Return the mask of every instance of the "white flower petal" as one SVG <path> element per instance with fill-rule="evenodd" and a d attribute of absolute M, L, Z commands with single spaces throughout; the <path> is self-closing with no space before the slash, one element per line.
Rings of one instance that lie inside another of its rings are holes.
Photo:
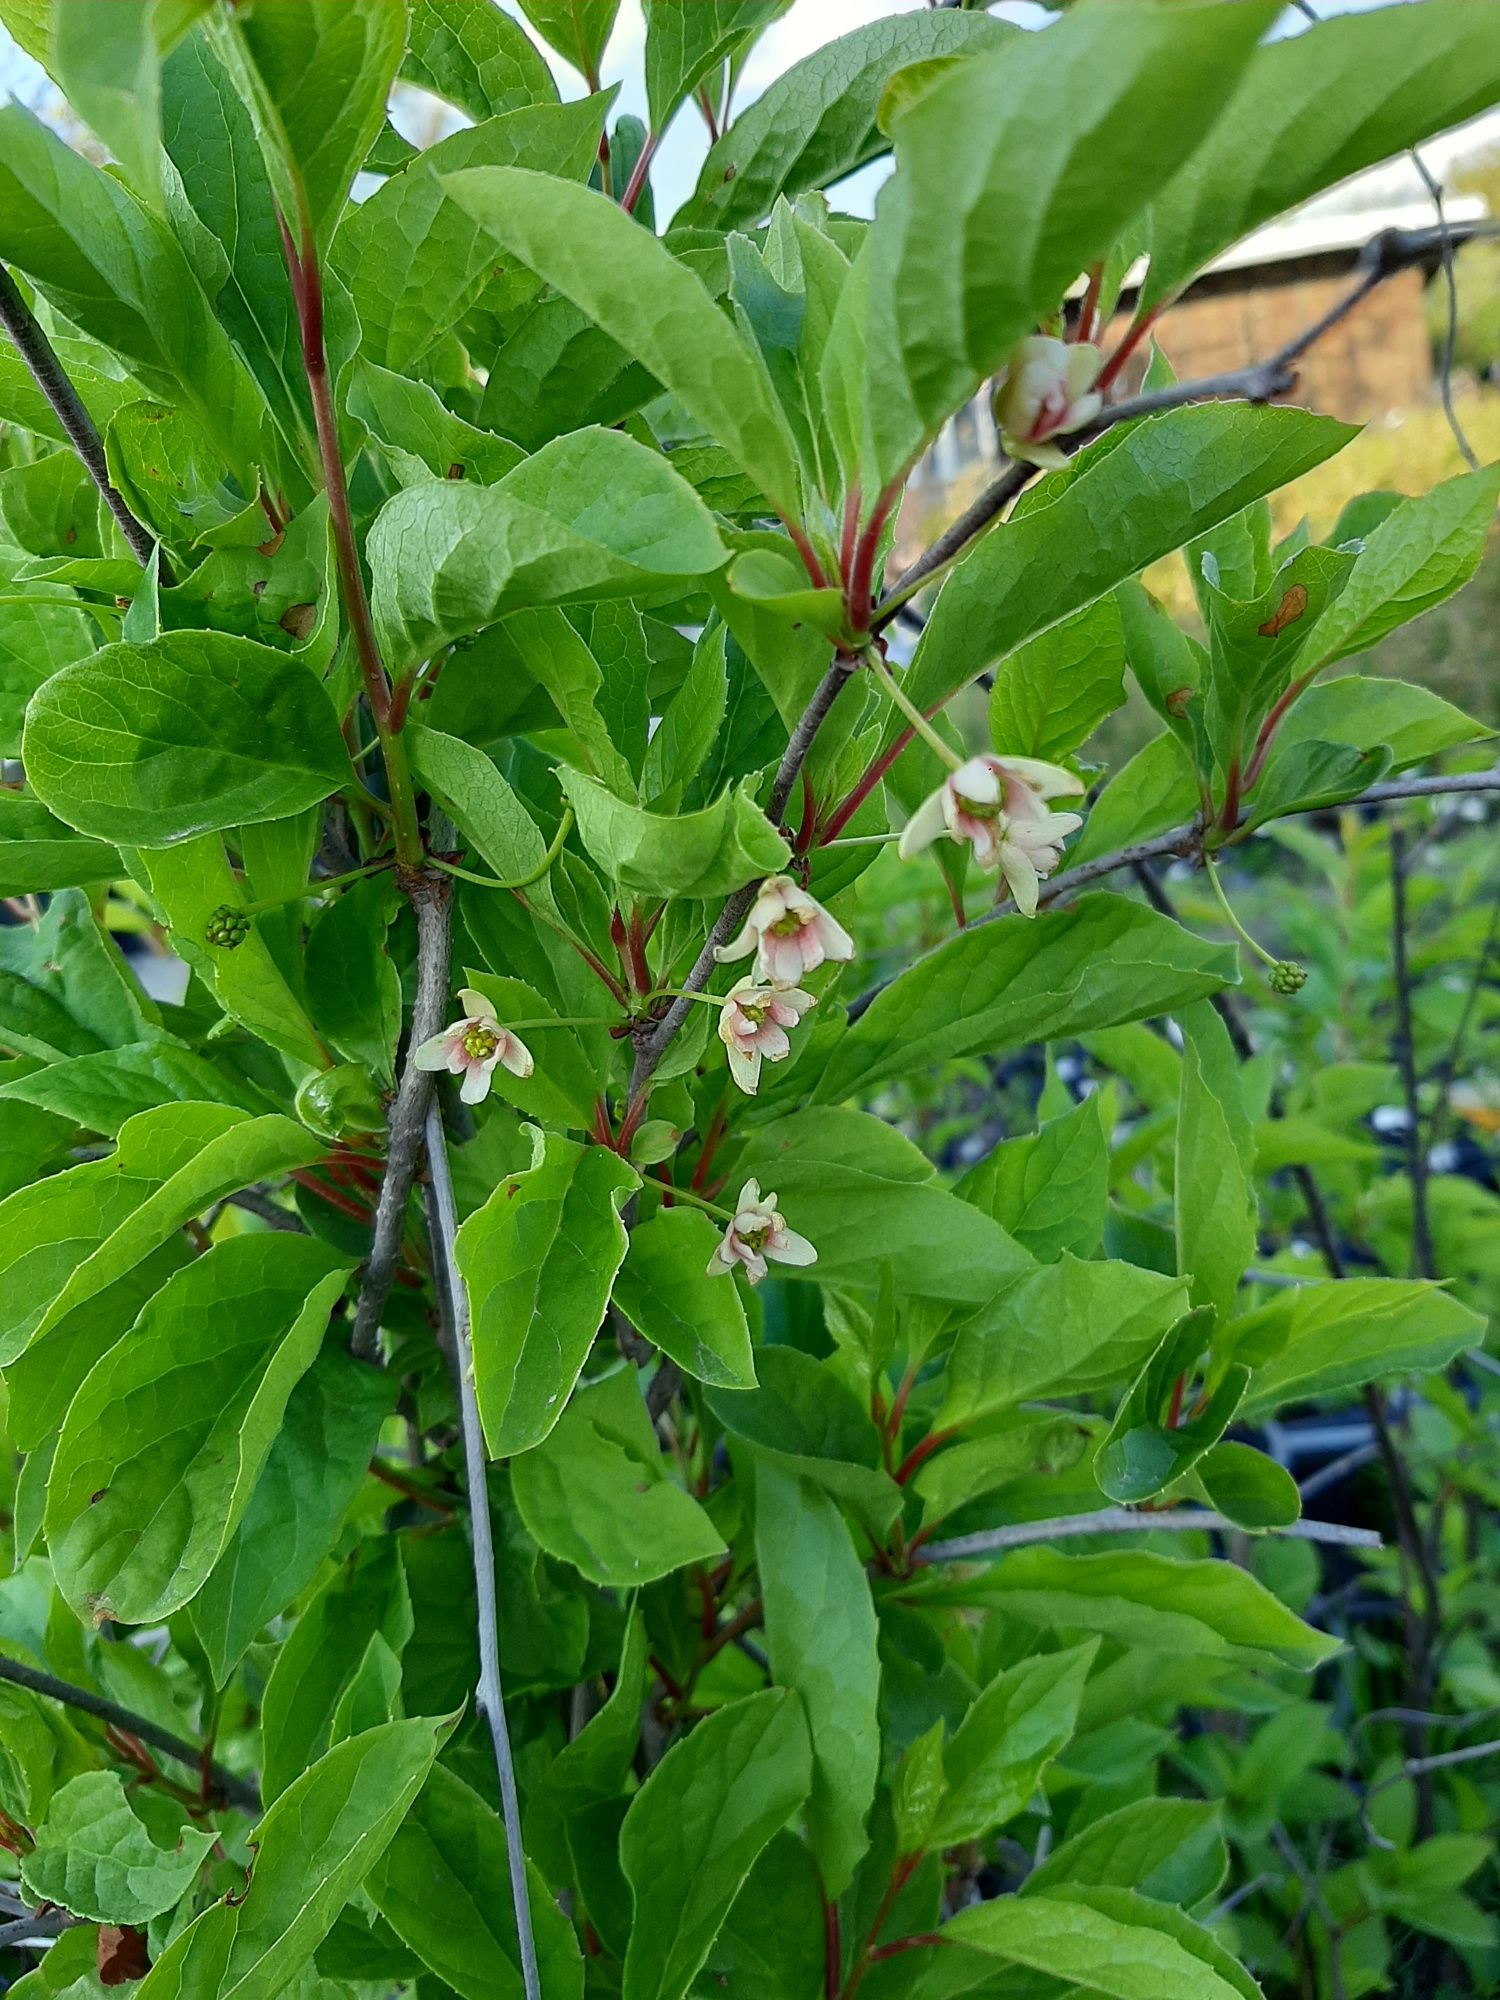
<path fill-rule="evenodd" d="M 761 1065 L 760 1051 L 747 1051 L 731 1043 L 727 1049 L 728 1063 L 732 1079 L 743 1092 L 750 1095 L 756 1095 Z"/>
<path fill-rule="evenodd" d="M 506 1069 L 521 1080 L 533 1075 L 534 1061 L 531 1052 L 518 1036 L 507 1030 L 502 1030 L 498 1053 L 499 1060 Z"/>
<path fill-rule="evenodd" d="M 498 1027 L 498 1019 L 493 1004 L 475 989 L 459 989 L 458 1000 L 465 1010 L 466 1020 L 491 1028 Z"/>
<path fill-rule="evenodd" d="M 948 830 L 944 807 L 946 788 L 941 787 L 926 798 L 911 816 L 902 832 L 898 845 L 899 858 L 909 860 L 930 845 Z"/>
<path fill-rule="evenodd" d="M 744 957 L 756 948 L 760 936 L 752 919 L 747 921 L 735 938 L 728 943 L 716 947 L 714 956 L 717 962 L 724 963 Z"/>
<path fill-rule="evenodd" d="M 467 1064 L 460 1090 L 461 1101 L 470 1105 L 479 1103 L 488 1096 L 491 1085 L 491 1062 L 484 1062 Z"/>
<path fill-rule="evenodd" d="M 1000 866 L 1020 912 L 1027 917 L 1034 917 L 1038 908 L 1039 877 L 1033 862 L 1023 849 L 1008 841 L 1001 846 Z"/>
<path fill-rule="evenodd" d="M 438 1072 L 449 1067 L 454 1041 L 452 1029 L 443 1031 L 424 1041 L 412 1052 L 412 1061 L 419 1070 Z"/>
<path fill-rule="evenodd" d="M 794 1266 L 807 1266 L 817 1262 L 817 1252 L 811 1242 L 796 1232 L 783 1229 L 775 1239 L 766 1244 L 766 1254 L 777 1261 Z"/>

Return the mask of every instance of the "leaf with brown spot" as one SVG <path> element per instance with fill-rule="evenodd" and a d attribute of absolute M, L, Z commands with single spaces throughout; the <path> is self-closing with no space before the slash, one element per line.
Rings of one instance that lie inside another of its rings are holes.
<path fill-rule="evenodd" d="M 1300 583 L 1292 586 L 1285 593 L 1272 616 L 1257 628 L 1261 636 L 1273 639 L 1304 615 L 1310 598 L 1307 588 Z"/>

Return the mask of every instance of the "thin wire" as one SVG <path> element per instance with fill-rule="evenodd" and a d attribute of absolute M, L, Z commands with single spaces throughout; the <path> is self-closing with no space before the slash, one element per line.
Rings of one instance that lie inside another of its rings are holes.
<path fill-rule="evenodd" d="M 1452 234 L 1446 215 L 1442 187 L 1425 163 L 1416 147 L 1411 147 L 1409 156 L 1432 200 L 1441 243 L 1442 266 L 1447 302 L 1447 316 L 1440 367 L 1440 392 L 1443 410 L 1458 449 L 1471 470 L 1478 470 L 1480 463 L 1459 420 L 1453 399 L 1452 378 L 1458 331 L 1459 307 Z"/>

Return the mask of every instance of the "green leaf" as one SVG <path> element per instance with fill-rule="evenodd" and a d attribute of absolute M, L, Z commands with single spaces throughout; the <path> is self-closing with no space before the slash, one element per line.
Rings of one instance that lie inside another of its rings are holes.
<path fill-rule="evenodd" d="M 486 1438 L 494 1458 L 513 1456 L 540 1443 L 558 1422 L 602 1321 L 614 1278 L 626 1254 L 626 1233 L 618 1211 L 639 1182 L 634 1170 L 609 1150 L 536 1132 L 530 1169 L 505 1176 L 483 1207 L 467 1218 L 458 1232 L 456 1254 L 471 1308 L 475 1383 Z"/>
<path fill-rule="evenodd" d="M 1319 1283 L 1288 1290 L 1263 1307 L 1232 1322 L 1226 1335 L 1231 1353 L 1254 1369 L 1244 1408 L 1246 1417 L 1264 1415 L 1283 1404 L 1346 1391 L 1373 1379 L 1445 1367 L 1455 1356 L 1482 1341 L 1482 1321 L 1447 1292 L 1429 1283 L 1381 1278 L 1353 1278 L 1337 1283 Z"/>
<path fill-rule="evenodd" d="M 1190 1298 L 1195 1305 L 1212 1307 L 1222 1319 L 1230 1313 L 1243 1272 L 1255 1259 L 1257 1222 L 1253 1131 L 1243 1101 L 1238 1065 L 1224 1025 L 1207 1001 L 1198 1003 L 1177 1016 L 1183 1035 L 1181 1085 L 1175 1147 L 1175 1215 L 1178 1272 L 1191 1280 Z"/>
<path fill-rule="evenodd" d="M 238 16 L 219 45 L 246 60 L 256 82 L 251 101 L 260 122 L 267 169 L 282 212 L 290 224 L 302 213 L 296 189 L 299 182 L 312 228 L 320 244 L 328 241 L 356 174 L 384 124 L 387 99 L 406 41 L 406 7 L 386 0 L 306 0 L 296 7 L 255 7 Z"/>
<path fill-rule="evenodd" d="M 781 869 L 790 856 L 790 847 L 770 823 L 753 795 L 751 778 L 726 789 L 713 804 L 691 813 L 652 813 L 617 797 L 598 780 L 576 771 L 562 769 L 563 790 L 576 815 L 579 839 L 593 860 L 624 890 L 647 895 L 715 900 Z"/>
<path fill-rule="evenodd" d="M 760 1852 L 808 1797 L 812 1778 L 807 1726 L 798 1695 L 786 1690 L 769 1690 L 715 1711 L 666 1754 L 630 1805 L 620 1836 L 621 1863 L 633 1894 L 634 1917 L 625 1964 L 623 2000 L 682 2000 Z"/>
<path fill-rule="evenodd" d="M 97 1364 L 70 1407 L 49 1479 L 46 1529 L 59 1583 L 73 1604 L 127 1623 L 152 1623 L 179 1608 L 199 1590 L 244 1513 L 280 1423 L 289 1393 L 319 1349 L 332 1304 L 346 1283 L 349 1267 L 312 1238 L 272 1233 L 227 1239 L 175 1275 L 144 1309 L 129 1340 Z"/>
<path fill-rule="evenodd" d="M 1299 1488 L 1287 1470 L 1262 1452 L 1237 1441 L 1216 1443 L 1195 1465 L 1195 1477 L 1210 1505 L 1240 1528 L 1253 1531 L 1287 1527 L 1301 1516 Z"/>
<path fill-rule="evenodd" d="M 411 372 L 477 302 L 495 275 L 494 247 L 478 222 L 448 197 L 442 176 L 472 168 L 515 165 L 576 182 L 586 178 L 595 160 L 607 99 L 597 97 L 566 105 L 538 103 L 504 113 L 443 139 L 362 203 L 347 210 L 333 246 L 333 264 L 348 286 L 360 321 L 362 354 L 371 362 L 398 372 Z"/>
<path fill-rule="evenodd" d="M 465 2000 L 522 2000 L 524 1988 L 513 1916 L 505 1832 L 495 1811 L 455 1773 L 438 1764 L 366 1881 L 369 1896 L 396 1933 L 446 1985 Z M 528 1885 L 539 1972 L 546 2000 L 582 2000 L 584 1966 L 573 1929 L 534 1868 Z"/>
<path fill-rule="evenodd" d="M 665 458 L 618 432 L 590 428 L 554 441 L 489 488 L 449 479 L 407 488 L 386 503 L 370 532 L 369 553 L 375 580 L 373 606 L 383 654 L 390 666 L 409 664 L 516 609 L 613 597 L 674 597 L 691 580 L 719 569 L 726 557 L 710 516 L 693 490 L 671 470 Z"/>
<path fill-rule="evenodd" d="M 900 14 L 867 23 L 827 43 L 782 72 L 736 118 L 707 154 L 694 193 L 674 217 L 674 226 L 705 225 L 727 230 L 751 225 L 768 215 L 778 199 L 829 186 L 889 150 L 889 141 L 876 123 L 876 110 L 889 79 L 904 65 L 933 57 L 983 51 L 999 45 L 1014 30 L 984 14 L 947 11 Z"/>
<path fill-rule="evenodd" d="M 53 676 L 31 702 L 23 745 L 29 779 L 44 802 L 78 831 L 157 848 L 207 831 L 282 817 L 317 803 L 349 779 L 349 766 L 335 708 L 311 672 L 268 647 L 223 634 L 178 630 L 145 645 L 114 644 Z"/>
<path fill-rule="evenodd" d="M 704 429 L 727 449 L 785 518 L 796 518 L 799 487 L 792 436 L 762 370 L 698 278 L 616 205 L 597 194 L 512 168 L 485 168 L 449 178 L 451 196 L 485 226 L 496 243 L 568 298 L 661 382 Z"/>
<path fill-rule="evenodd" d="M 945 1059 L 1000 1052 L 1039 1039 L 1053 1040 L 1174 1010 L 1236 981 L 1236 958 L 1230 949 L 1206 945 L 1170 921 L 1120 897 L 1090 892 L 1063 913 L 1046 913 L 1033 922 L 1017 916 L 972 926 L 919 959 L 881 991 L 839 1043 L 815 1089 L 815 1099 L 829 1103 Z"/>
<path fill-rule="evenodd" d="M 1416 16 L 1400 9 L 1324 21 L 1310 32 L 1275 41 L 1254 54 L 1217 124 L 1153 203 L 1149 243 L 1150 271 L 1139 304 L 1146 308 L 1171 295 L 1216 255 L 1257 227 L 1339 181 L 1489 107 L 1500 95 L 1500 22 L 1488 9 L 1457 0 L 1436 0 Z"/>
<path fill-rule="evenodd" d="M 351 885 L 315 919 L 307 938 L 304 969 L 309 1003 L 317 1019 L 320 1033 L 350 1062 L 363 1065 L 387 1084 L 393 1080 L 393 1060 L 401 1024 L 400 982 L 387 948 L 387 931 L 397 912 L 397 896 L 388 882 L 371 878 Z"/>
<path fill-rule="evenodd" d="M 546 854 L 546 844 L 534 820 L 492 760 L 476 747 L 460 739 L 426 727 L 409 727 L 407 736 L 412 764 L 417 777 L 439 800 L 461 832 L 502 884 L 534 877 Z"/>
<path fill-rule="evenodd" d="M 1065 1651 L 1038 1655 L 1003 1672 L 977 1695 L 943 1754 L 945 1795 L 929 1838 L 930 1845 L 947 1846 L 979 1838 L 1018 1815 L 1031 1801 L 1044 1771 L 1073 1735 L 1085 1682 L 1099 1648 L 1097 1639 Z"/>
<path fill-rule="evenodd" d="M 107 880 L 125 872 L 116 848 L 77 835 L 33 799 L 9 790 L 0 793 L 0 896 L 47 892 Z"/>
<path fill-rule="evenodd" d="M 943 587 L 905 680 L 906 693 L 927 712 L 980 673 L 1182 544 L 1336 453 L 1355 434 L 1349 426 L 1297 409 L 1204 405 L 1164 414 L 1104 439 L 1036 489 L 1036 505 L 979 541 Z"/>
<path fill-rule="evenodd" d="M 311 1164 L 321 1155 L 320 1141 L 288 1119 L 274 1115 L 251 1117 L 229 1108 L 193 1105 L 140 1114 L 122 1126 L 115 1161 L 109 1162 L 124 1183 L 131 1161 L 154 1155 L 164 1170 L 159 1185 L 147 1191 L 134 1187 L 132 1205 L 114 1218 L 94 1250 L 67 1266 L 70 1276 L 36 1321 L 35 1338 L 43 1337 L 73 1309 L 98 1295 L 195 1216 L 226 1195 L 266 1177 Z M 156 1151 L 159 1134 L 180 1147 L 176 1154 Z"/>
<path fill-rule="evenodd" d="M 638 1332 L 694 1378 L 711 1387 L 741 1390 L 755 1387 L 756 1372 L 743 1301 L 737 1287 L 707 1274 L 708 1261 L 722 1234 L 704 1213 L 676 1206 L 633 1228 L 614 1290 L 614 1303 Z"/>
<path fill-rule="evenodd" d="M 400 1658 L 413 1634 L 413 1617 L 400 1543 L 392 1536 L 372 1536 L 357 1546 L 303 1610 L 277 1656 L 265 1689 L 262 1714 L 262 1789 L 267 1800 L 279 1797 L 328 1750 L 339 1713 L 374 1640 L 378 1638 L 390 1656 Z"/>
<path fill-rule="evenodd" d="M 641 789 L 645 804 L 659 810 L 672 810 L 701 769 L 722 726 L 727 700 L 726 650 L 727 632 L 716 624 L 702 633 L 694 649 L 691 666 L 678 691 L 666 705 L 646 747 Z"/>
<path fill-rule="evenodd" d="M 419 484 L 431 477 L 471 476 L 484 486 L 493 483 L 520 463 L 525 453 L 508 439 L 466 422 L 447 408 L 432 387 L 363 360 L 352 367 L 345 397 L 349 414 L 363 424 L 400 484 Z"/>
<path fill-rule="evenodd" d="M 25 602 L 0 603 L 0 753 L 11 758 L 19 754 L 25 708 L 36 691 L 53 672 L 93 651 L 96 643 L 91 625 L 71 594 L 55 586 L 36 585 L 25 593 Z"/>
<path fill-rule="evenodd" d="M 1002 1418 L 987 1418 L 982 1435 L 948 1446 L 923 1463 L 910 1485 L 923 1502 L 925 1524 L 940 1520 L 970 1500 L 1037 1476 L 1063 1473 L 1078 1462 L 1089 1446 L 1092 1426 L 1088 1419 L 1017 1411 Z"/>
<path fill-rule="evenodd" d="M 450 0 L 408 0 L 407 50 L 399 71 L 403 78 L 446 99 L 477 121 L 528 105 L 556 103 L 557 91 L 545 61 L 519 24 L 497 6 L 453 6 Z"/>
<path fill-rule="evenodd" d="M 1057 760 L 1086 742 L 1100 722 L 1123 703 L 1125 654 L 1119 612 L 1113 599 L 1105 596 L 1011 653 L 996 671 L 989 696 L 990 739 L 997 752 Z"/>
<path fill-rule="evenodd" d="M 1026 1877 L 1019 1894 L 1046 1893 L 1062 1885 L 1084 1884 L 1137 1889 L 1148 1895 L 1189 1907 L 1218 1887 L 1226 1865 L 1216 1806 L 1204 1801 L 1173 1798 L 1143 1798 L 1102 1816 L 1065 1839 Z"/>
<path fill-rule="evenodd" d="M 731 1434 L 755 1445 L 759 1459 L 767 1458 L 825 1489 L 882 1537 L 901 1506 L 901 1492 L 881 1466 L 881 1441 L 867 1410 L 831 1370 L 795 1348 L 764 1345 L 757 1354 L 758 1385 L 750 1391 L 708 1390 L 706 1400 L 715 1417 Z"/>
<path fill-rule="evenodd" d="M 139 1987 L 140 2000 L 200 2000 L 210 1992 L 219 2000 L 270 2000 L 287 1991 L 393 1836 L 426 1780 L 449 1723 L 421 1719 L 386 1724 L 337 1745 L 278 1800 L 259 1826 L 250 1884 L 240 1900 L 217 1902 L 176 1938 Z"/>
<path fill-rule="evenodd" d="M 689 1564 L 714 1561 L 725 1553 L 724 1543 L 703 1508 L 669 1475 L 632 1365 L 576 1393 L 547 1437 L 512 1467 L 512 1491 L 523 1522 L 538 1547 L 570 1564 L 591 1583 L 623 1589 L 651 1582 Z"/>
<path fill-rule="evenodd" d="M 1402 770 L 1488 733 L 1485 726 L 1425 688 L 1385 677 L 1347 675 L 1317 684 L 1299 697 L 1278 728 L 1267 763 L 1267 779 L 1274 764 L 1305 744 L 1316 742 L 1344 745 L 1362 752 L 1385 746 L 1391 751 L 1391 770 Z"/>
<path fill-rule="evenodd" d="M 523 15 L 547 44 L 582 74 L 591 89 L 597 89 L 600 62 L 614 26 L 620 0 L 519 0 Z"/>
<path fill-rule="evenodd" d="M 0 110 L 0 258 L 24 272 L 70 321 L 121 358 L 146 394 L 189 409 L 247 484 L 257 457 L 260 400 L 213 314 L 184 253 L 166 227 L 137 203 L 120 181 L 90 164 L 16 104 Z"/>
<path fill-rule="evenodd" d="M 866 491 L 877 490 L 903 470 L 921 444 L 1056 306 L 1078 273 L 1105 255 L 1120 232 L 1189 156 L 1212 125 L 1275 10 L 1273 5 L 1147 7 L 1127 3 L 1070 12 L 1043 37 L 1027 34 L 947 68 L 895 121 L 897 172 L 881 192 L 869 241 L 870 300 L 865 423 L 869 439 Z M 1005 254 L 996 255 L 995 217 L 1023 215 L 1026 228 L 1005 233 Z"/>
<path fill-rule="evenodd" d="M 787 0 L 698 0 L 689 8 L 673 0 L 641 0 L 646 27 L 645 74 L 651 131 L 659 139 L 682 101 L 735 54 L 741 44 L 786 10 Z"/>
<path fill-rule="evenodd" d="M 1210 631 L 1210 658 L 1203 710 L 1204 733 L 1221 769 L 1247 762 L 1261 726 L 1288 687 L 1309 641 L 1313 621 L 1341 592 L 1355 561 L 1351 552 L 1309 546 L 1290 556 L 1259 594 L 1247 602 L 1236 602 L 1206 573 L 1199 589 Z"/>
<path fill-rule="evenodd" d="M 960 1327 L 948 1362 L 946 1395 L 938 1422 L 944 1428 L 1045 1395 L 1079 1395 L 1106 1389 L 1134 1374 L 1184 1309 L 1185 1283 L 1120 1261 L 1084 1262 L 1065 1254 L 1057 1263 L 1038 1267 L 1001 1292 Z"/>
<path fill-rule="evenodd" d="M 387 1373 L 355 1362 L 331 1344 L 322 1351 L 290 1393 L 279 1429 L 239 1523 L 188 1612 L 218 1687 L 223 1687 L 257 1635 L 297 1597 L 317 1573 L 365 1476 L 394 1399 L 394 1381 Z"/>
<path fill-rule="evenodd" d="M 103 1771 L 77 1776 L 53 1795 L 44 1818 L 35 1829 L 36 1847 L 22 1861 L 21 1887 L 34 1902 L 55 1904 L 81 1918 L 105 1924 L 140 1925 L 172 1908 L 195 1881 L 201 1862 L 216 1840 L 214 1831 L 181 1826 L 174 1850 L 158 1845 L 132 1807 L 119 1776 Z"/>
<path fill-rule="evenodd" d="M 1038 1132 L 1003 1141 L 958 1183 L 957 1193 L 995 1218 L 1021 1246 L 1039 1261 L 1053 1262 L 1066 1252 L 1085 1258 L 1097 1249 L 1103 1233 L 1108 1198 L 1109 1134 L 1101 1096 L 1096 1091 L 1063 1116 L 1046 1122 Z"/>
<path fill-rule="evenodd" d="M 48 1065 L 0 1088 L 0 1098 L 19 1099 L 43 1108 L 75 1125 L 113 1138 L 128 1118 L 164 1104 L 188 1102 L 218 1103 L 247 1109 L 247 1087 L 219 1071 L 204 1059 L 170 1041 L 160 1039 L 71 1057 Z"/>
<path fill-rule="evenodd" d="M 754 1133 L 742 1170 L 776 1193 L 791 1227 L 814 1243 L 819 1261 L 809 1274 L 823 1282 L 873 1287 L 880 1282 L 880 1266 L 871 1257 L 874 1244 L 900 1292 L 973 1305 L 992 1295 L 998 1286 L 1029 1268 L 1030 1259 L 995 1221 L 941 1186 L 928 1159 L 895 1129 L 870 1114 L 846 1108 L 805 1108 Z"/>
<path fill-rule="evenodd" d="M 1323 610 L 1307 640 L 1307 657 L 1321 664 L 1365 651 L 1391 631 L 1448 598 L 1474 575 L 1494 523 L 1496 498 L 1500 491 L 1500 463 L 1444 481 L 1420 496 L 1402 501 L 1362 542 L 1341 594 Z M 1496 88 L 1500 93 L 1500 42 L 1496 45 Z"/>
<path fill-rule="evenodd" d="M 8 926 L 0 933 L 0 1044 L 15 1053 L 52 1061 L 151 1040 L 160 1037 L 159 1015 L 129 971 L 116 946 L 96 922 L 87 898 L 79 890 L 69 889 L 52 897 L 36 924 Z"/>
<path fill-rule="evenodd" d="M 637 1605 L 628 1616 L 618 1673 L 609 1699 L 549 1765 L 527 1802 L 524 1839 L 528 1851 L 556 1881 L 576 1872 L 568 1845 L 575 1831 L 582 1833 L 588 1808 L 613 1800 L 626 1789 L 640 1736 L 642 1710 L 647 1690 L 647 1642 L 643 1618 Z"/>
<path fill-rule="evenodd" d="M 1173 1419 L 1172 1406 L 1176 1383 L 1191 1383 L 1213 1327 L 1206 1309 L 1189 1314 L 1172 1329 L 1122 1401 L 1110 1429 L 1094 1460 L 1094 1475 L 1101 1490 L 1115 1502 L 1135 1504 L 1150 1498 L 1181 1477 L 1215 1445 L 1236 1413 L 1250 1374 L 1242 1365 L 1226 1369 L 1199 1406 L 1193 1405 Z"/>
<path fill-rule="evenodd" d="M 880 1731 L 877 1711 L 880 1679 L 876 1619 L 867 1579 L 840 1509 L 818 1486 L 763 1457 L 755 1465 L 756 1560 L 764 1602 L 767 1646 L 774 1681 L 800 1694 L 813 1747 L 812 1789 L 806 1810 L 809 1837 L 827 1897 L 842 1895 L 870 1843 L 866 1828 L 880 1769 Z"/>
<path fill-rule="evenodd" d="M 943 1755 L 945 1728 L 941 1717 L 907 1748 L 892 1780 L 891 1803 L 898 1857 L 905 1858 L 922 1852 L 926 1847 L 945 1792 Z"/>
<path fill-rule="evenodd" d="M 241 883 L 230 870 L 222 837 L 213 833 L 169 847 L 138 852 L 132 857 L 169 927 L 173 949 L 198 975 L 228 1017 L 303 1065 L 322 1069 L 330 1056 L 254 922 L 248 936 L 232 951 L 208 946 L 205 940 L 209 919 L 221 906 L 237 907 L 242 899 Z"/>
<path fill-rule="evenodd" d="M 1092 1555 L 1066 1554 L 1045 1546 L 1014 1549 L 977 1579 L 949 1587 L 952 1595 L 966 1603 L 1002 1611 L 1030 1626 L 1094 1632 L 1165 1654 L 1264 1662 L 1268 1656 L 1286 1666 L 1309 1672 L 1338 1649 L 1338 1641 L 1308 1627 L 1248 1573 L 1227 1562 L 1176 1559 L 1131 1549 Z"/>
<path fill-rule="evenodd" d="M 1252 2000 L 1258 1988 L 1210 1936 L 1164 1905 L 1156 1905 L 1122 1890 L 1093 1889 L 1061 1894 L 1003 1897 L 960 1913 L 943 1931 L 952 1944 L 970 1946 L 1009 1963 L 1027 1967 L 1109 2000 Z"/>

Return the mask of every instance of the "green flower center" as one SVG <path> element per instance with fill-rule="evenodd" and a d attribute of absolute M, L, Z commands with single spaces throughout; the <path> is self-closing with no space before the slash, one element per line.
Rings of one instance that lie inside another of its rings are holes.
<path fill-rule="evenodd" d="M 788 912 L 768 926 L 770 934 L 779 937 L 785 937 L 797 934 L 803 928 L 804 922 L 802 916 L 794 912 Z"/>
<path fill-rule="evenodd" d="M 739 1231 L 740 1242 L 751 1250 L 758 1253 L 772 1236 L 772 1228 L 768 1225 L 750 1230 Z"/>
<path fill-rule="evenodd" d="M 463 1036 L 461 1046 L 465 1055 L 476 1061 L 485 1060 L 493 1055 L 498 1046 L 498 1036 L 488 1028 L 472 1023 L 467 1027 Z"/>

